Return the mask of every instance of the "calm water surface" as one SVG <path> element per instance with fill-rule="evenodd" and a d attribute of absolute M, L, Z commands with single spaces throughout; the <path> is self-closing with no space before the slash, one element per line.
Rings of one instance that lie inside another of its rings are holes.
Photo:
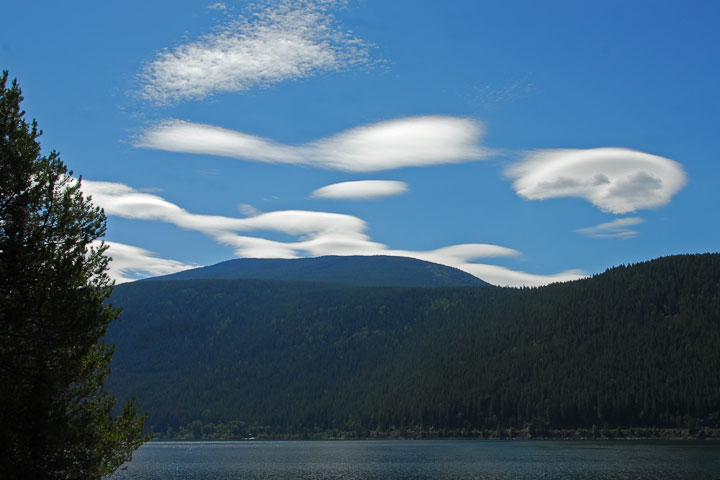
<path fill-rule="evenodd" d="M 517 479 L 571 479 L 578 480 L 599 479 L 648 480 L 667 479 L 720 480 L 720 443 L 654 442 L 450 441 L 312 441 L 268 442 L 155 442 L 146 444 L 137 451 L 127 470 L 112 476 L 113 480 L 197 479 L 204 480 L 244 480 L 257 479 L 280 480 L 298 479 L 307 480 L 347 479 L 352 480 L 381 479 L 395 480 L 402 479 L 481 479 L 494 480 Z"/>

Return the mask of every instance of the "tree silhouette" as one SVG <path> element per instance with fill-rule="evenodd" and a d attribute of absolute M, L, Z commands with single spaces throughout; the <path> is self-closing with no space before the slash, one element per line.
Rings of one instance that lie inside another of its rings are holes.
<path fill-rule="evenodd" d="M 113 348 L 101 342 L 108 325 L 119 313 L 105 302 L 114 287 L 106 272 L 109 259 L 105 254 L 106 248 L 99 240 L 105 233 L 105 214 L 82 195 L 79 180 L 74 178 L 55 151 L 43 157 L 38 139 L 41 133 L 35 121 L 27 123 L 20 105 L 23 98 L 16 80 L 7 88 L 8 74 L 6 70 L 0 77 L 0 385 L 0 443 L 3 447 L 0 463 L 0 477 L 6 479 L 99 479 L 117 469 L 146 438 L 142 435 L 143 422 L 133 401 L 127 403 L 118 416 L 111 415 L 116 400 L 104 390 Z"/>

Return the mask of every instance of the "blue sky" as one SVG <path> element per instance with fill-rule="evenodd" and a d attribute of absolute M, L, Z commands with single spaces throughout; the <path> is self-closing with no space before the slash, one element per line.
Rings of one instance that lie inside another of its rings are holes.
<path fill-rule="evenodd" d="M 107 215 L 113 277 L 122 282 L 240 257 L 300 257 L 333 254 L 385 254 L 410 256 L 455 266 L 498 285 L 537 285 L 599 273 L 612 266 L 673 254 L 717 251 L 720 225 L 717 154 L 719 150 L 720 4 L 713 1 L 502 1 L 348 0 L 243 2 L 127 0 L 123 2 L 15 2 L 5 6 L 0 41 L 0 67 L 19 79 L 26 99 L 24 107 L 45 132 L 41 139 L 44 150 L 57 149 Z"/>

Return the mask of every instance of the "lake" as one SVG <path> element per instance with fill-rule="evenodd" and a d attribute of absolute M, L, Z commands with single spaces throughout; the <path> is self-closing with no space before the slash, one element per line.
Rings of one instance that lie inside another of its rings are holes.
<path fill-rule="evenodd" d="M 577 480 L 600 479 L 646 480 L 669 479 L 720 479 L 720 442 L 601 441 L 479 441 L 258 441 L 236 442 L 151 442 L 139 448 L 127 470 L 113 475 L 112 480 L 198 479 L 203 480 L 287 480 L 291 479 L 314 480 L 344 479 L 348 480 L 451 479 L 521 480 L 540 479 L 570 479 Z"/>

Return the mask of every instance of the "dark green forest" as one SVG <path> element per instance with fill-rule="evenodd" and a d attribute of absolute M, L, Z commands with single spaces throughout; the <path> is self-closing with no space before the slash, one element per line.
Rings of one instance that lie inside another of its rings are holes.
<path fill-rule="evenodd" d="M 261 280 L 186 280 L 139 282 L 117 286 L 111 302 L 125 310 L 109 331 L 107 341 L 117 344 L 108 388 L 122 398 L 137 396 L 149 415 L 147 422 L 158 435 L 239 438 L 252 435 L 306 435 L 324 431 L 359 437 L 394 431 L 464 435 L 496 429 L 522 429 L 539 434 L 552 429 L 683 428 L 718 428 L 720 419 L 720 254 L 671 256 L 629 266 L 620 266 L 588 279 L 539 288 L 457 287 L 429 288 L 355 286 Z"/>

